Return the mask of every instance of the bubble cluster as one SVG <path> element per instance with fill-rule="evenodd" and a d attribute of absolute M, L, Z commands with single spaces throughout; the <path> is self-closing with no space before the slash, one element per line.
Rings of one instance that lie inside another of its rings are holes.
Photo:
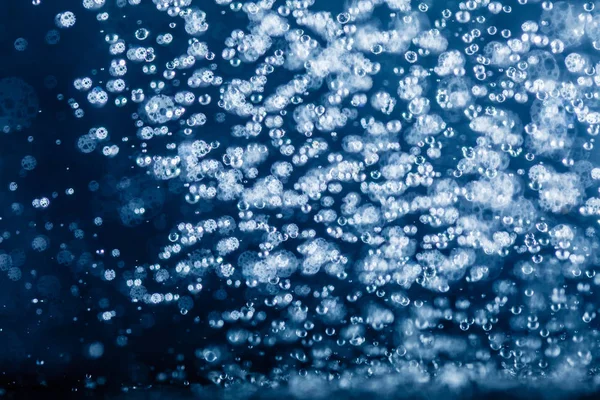
<path fill-rule="evenodd" d="M 169 330 L 189 333 L 192 351 L 169 345 L 162 364 L 150 365 L 151 382 L 182 384 L 212 382 L 193 389 L 285 390 L 300 398 L 320 391 L 335 398 L 337 391 L 392 393 L 407 387 L 461 392 L 473 384 L 491 388 L 495 382 L 518 385 L 560 385 L 567 380 L 582 389 L 600 386 L 596 296 L 600 213 L 600 166 L 595 156 L 595 138 L 600 131 L 600 12 L 594 2 L 469 0 L 455 3 L 396 0 L 355 0 L 330 6 L 318 0 L 240 2 L 225 0 L 197 4 L 190 0 L 117 1 L 83 0 L 79 8 L 55 14 L 55 26 L 43 38 L 48 45 L 59 46 L 80 27 L 75 18 L 91 12 L 103 28 L 97 45 L 105 52 L 72 78 L 65 99 L 80 129 L 68 138 L 78 155 L 110 172 L 82 188 L 70 186 L 9 203 L 10 218 L 53 211 L 65 197 L 84 192 L 92 198 L 94 219 L 56 224 L 68 232 L 69 239 L 56 239 L 50 216 L 41 225 L 29 224 L 24 249 L 0 250 L 0 271 L 13 282 L 36 280 L 37 296 L 56 299 L 63 283 L 49 274 L 39 277 L 28 270 L 27 255 L 49 256 L 62 268 L 84 277 L 70 289 L 74 297 L 86 286 L 105 285 L 120 294 L 120 301 L 87 293 L 94 322 L 111 329 L 111 340 L 81 339 L 82 358 L 99 361 L 116 348 L 130 349 L 169 313 Z M 35 90 L 16 77 L 0 80 L 0 125 L 5 132 L 27 129 L 39 108 Z M 123 243 L 93 250 L 81 244 L 100 242 L 105 226 L 115 223 L 131 237 L 151 237 L 142 249 Z M 24 153 L 18 158 L 22 180 L 43 170 L 44 159 Z M 25 51 L 28 43 L 17 38 L 15 50 Z M 10 193 L 23 189 L 14 181 L 8 185 Z M 108 19 L 137 22 L 104 24 Z"/>

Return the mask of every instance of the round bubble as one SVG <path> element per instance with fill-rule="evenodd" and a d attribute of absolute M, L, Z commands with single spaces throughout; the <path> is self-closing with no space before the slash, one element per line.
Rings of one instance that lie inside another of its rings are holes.
<path fill-rule="evenodd" d="M 48 31 L 45 37 L 45 41 L 50 45 L 55 45 L 56 43 L 57 45 L 60 40 L 60 34 L 58 30 L 54 29 L 49 31 Z"/>
<path fill-rule="evenodd" d="M 162 95 L 158 95 L 149 99 L 149 101 L 144 105 L 143 110 L 144 113 L 147 117 L 150 123 L 159 124 L 163 124 L 173 119 L 175 114 L 174 113 L 175 104 L 172 98 L 168 96 Z"/>
<path fill-rule="evenodd" d="M 16 50 L 21 52 L 26 50 L 28 46 L 28 42 L 26 39 L 22 38 L 15 39 L 14 46 Z"/>

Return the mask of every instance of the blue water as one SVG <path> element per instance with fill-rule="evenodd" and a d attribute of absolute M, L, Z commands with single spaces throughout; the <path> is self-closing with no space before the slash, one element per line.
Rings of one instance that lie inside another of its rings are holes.
<path fill-rule="evenodd" d="M 240 3 L 187 0 L 85 0 L 2 0 L 0 9 L 0 169 L 0 391 L 8 396 L 151 396 L 173 398 L 363 397 L 375 395 L 390 398 L 484 397 L 570 397 L 594 394 L 598 387 L 597 266 L 598 164 L 594 139 L 598 131 L 598 49 L 600 45 L 600 4 L 577 2 L 515 2 L 303 1 Z M 194 40 L 204 42 L 207 48 L 188 69 L 171 63 L 189 51 Z M 200 88 L 187 80 L 202 67 L 214 75 Z M 269 109 L 274 93 L 286 99 L 284 107 Z M 153 48 L 136 62 L 132 48 Z M 211 148 L 207 155 L 191 151 L 191 143 Z M 124 60 L 126 74 L 110 68 L 113 61 Z M 108 96 L 107 104 L 94 104 L 93 92 Z M 109 89 L 119 78 L 125 87 L 121 94 Z M 142 127 L 154 128 L 153 138 L 141 138 Z M 168 32 L 174 39 L 166 46 L 156 39 Z M 183 90 L 194 95 L 189 105 L 182 100 Z M 64 17 L 69 10 L 76 18 L 74 25 Z M 92 84 L 82 89 L 81 78 L 91 78 Z"/>

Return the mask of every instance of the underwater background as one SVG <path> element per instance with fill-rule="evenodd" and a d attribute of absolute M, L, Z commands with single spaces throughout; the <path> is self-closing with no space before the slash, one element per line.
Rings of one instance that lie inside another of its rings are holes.
<path fill-rule="evenodd" d="M 600 164 L 594 139 L 600 131 L 600 3 L 579 1 L 297 0 L 0 0 L 0 394 L 5 397 L 178 398 L 357 398 L 374 395 L 384 398 L 594 398 L 599 384 L 600 333 L 598 326 Z"/>

